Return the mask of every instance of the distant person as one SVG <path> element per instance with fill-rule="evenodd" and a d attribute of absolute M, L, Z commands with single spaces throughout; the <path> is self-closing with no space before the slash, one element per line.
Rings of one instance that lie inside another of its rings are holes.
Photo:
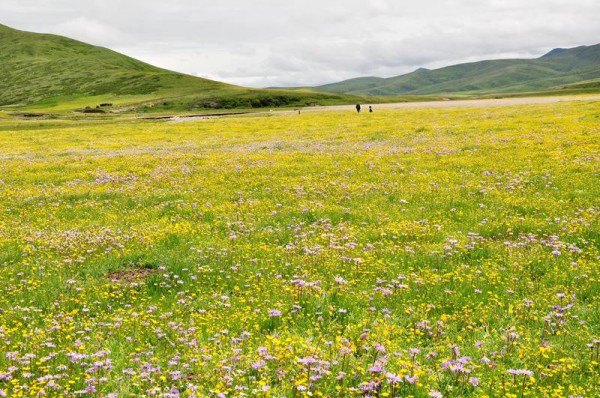
<path fill-rule="evenodd" d="M 373 113 L 373 109 L 372 106 L 369 106 L 369 112 L 372 113 Z"/>
<path fill-rule="evenodd" d="M 356 107 L 357 112 L 360 113 L 361 111 L 361 105 L 359 104 L 357 104 Z"/>

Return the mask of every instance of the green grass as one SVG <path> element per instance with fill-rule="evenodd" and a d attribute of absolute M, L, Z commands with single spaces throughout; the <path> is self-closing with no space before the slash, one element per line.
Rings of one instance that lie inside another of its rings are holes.
<path fill-rule="evenodd" d="M 127 119 L 0 121 L 0 374 L 0 391 L 8 396 L 118 396 L 279 397 L 364 397 L 363 389 L 374 389 L 372 396 L 425 398 L 437 390 L 445 397 L 598 397 L 600 318 L 600 178 L 600 102 L 574 101 L 551 104 L 491 108 L 407 109 L 372 113 L 332 112 L 235 117 L 175 123 Z M 532 371 L 533 377 L 508 373 L 513 369 Z"/>

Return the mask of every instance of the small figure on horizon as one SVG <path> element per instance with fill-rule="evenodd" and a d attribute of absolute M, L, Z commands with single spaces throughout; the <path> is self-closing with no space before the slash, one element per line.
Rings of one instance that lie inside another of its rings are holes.
<path fill-rule="evenodd" d="M 369 112 L 372 113 L 373 113 L 373 109 L 372 106 L 369 106 Z"/>
<path fill-rule="evenodd" d="M 361 105 L 359 104 L 357 104 L 356 107 L 357 112 L 360 113 L 361 111 Z"/>

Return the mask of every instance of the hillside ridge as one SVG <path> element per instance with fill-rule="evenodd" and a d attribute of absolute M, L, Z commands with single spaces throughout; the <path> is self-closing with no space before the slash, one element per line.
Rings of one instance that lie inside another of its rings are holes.
<path fill-rule="evenodd" d="M 589 46 L 581 46 L 568 49 L 556 48 L 538 58 L 530 59 L 510 59 L 486 60 L 452 65 L 432 70 L 421 68 L 407 74 L 388 78 L 369 77 L 365 78 L 356 78 L 313 88 L 319 91 L 338 93 L 369 95 L 425 95 L 469 93 L 474 94 L 499 93 L 514 93 L 554 89 L 600 78 L 600 44 Z"/>
<path fill-rule="evenodd" d="M 353 97 L 326 93 L 309 92 L 305 93 L 282 90 L 251 89 L 163 69 L 107 48 L 93 45 L 58 35 L 22 31 L 0 24 L 0 106 L 57 108 L 65 109 L 97 107 L 101 104 L 114 102 L 129 109 L 140 109 L 145 112 L 213 109 L 231 109 L 334 104 L 351 101 Z"/>

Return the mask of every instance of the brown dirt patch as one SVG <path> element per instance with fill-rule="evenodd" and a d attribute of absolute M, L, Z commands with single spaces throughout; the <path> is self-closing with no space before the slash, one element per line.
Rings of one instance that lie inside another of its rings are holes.
<path fill-rule="evenodd" d="M 120 270 L 109 273 L 108 277 L 111 281 L 116 282 L 128 283 L 139 282 L 144 280 L 156 272 L 156 270 L 143 268 L 132 269 Z"/>

